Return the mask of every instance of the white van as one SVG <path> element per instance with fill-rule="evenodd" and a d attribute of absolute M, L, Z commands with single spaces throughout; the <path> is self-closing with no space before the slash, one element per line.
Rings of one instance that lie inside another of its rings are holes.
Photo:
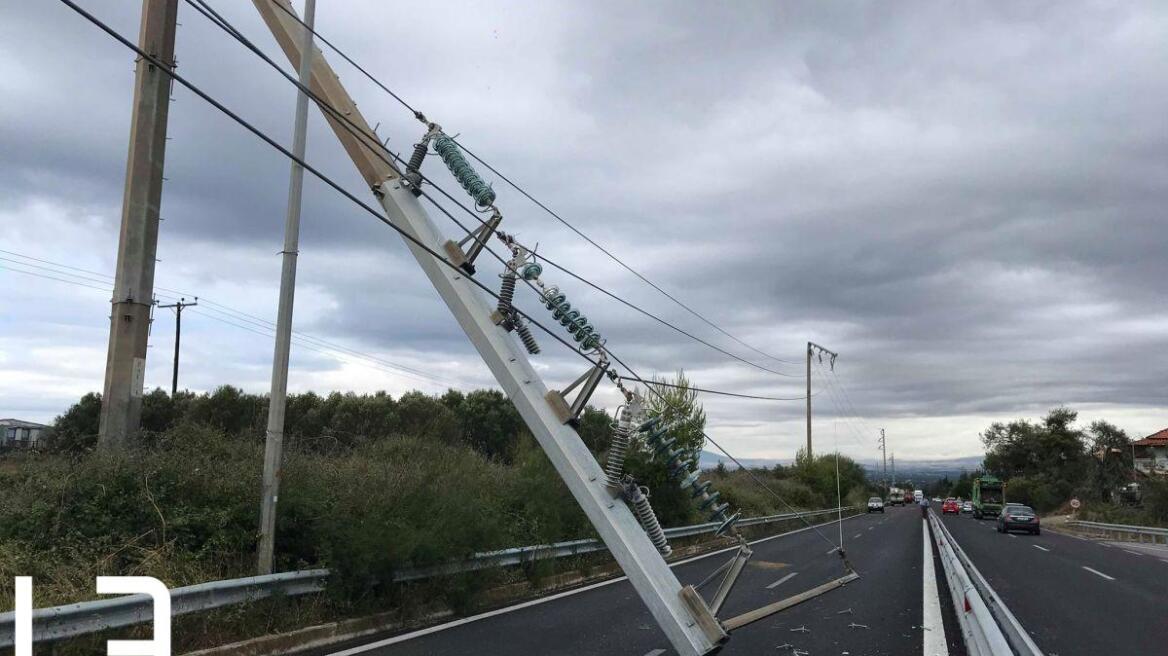
<path fill-rule="evenodd" d="M 923 491 L 918 489 L 919 490 L 914 490 L 913 494 L 913 498 L 916 504 L 920 504 L 923 498 Z"/>

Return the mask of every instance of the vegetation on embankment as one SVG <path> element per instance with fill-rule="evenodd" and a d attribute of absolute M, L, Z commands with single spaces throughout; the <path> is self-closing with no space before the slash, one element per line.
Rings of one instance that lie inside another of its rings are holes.
<path fill-rule="evenodd" d="M 404 586 L 391 584 L 393 571 L 407 564 L 424 565 L 464 557 L 478 551 L 592 536 L 594 531 L 506 398 L 495 390 L 451 392 L 435 397 L 413 392 L 396 399 L 386 395 L 296 395 L 290 398 L 277 529 L 276 570 L 328 567 L 335 573 L 328 596 L 316 604 L 313 617 L 326 618 L 387 609 L 423 612 L 422 602 L 468 610 L 485 588 L 543 571 L 485 572 Z M 158 389 L 146 396 L 143 440 L 128 449 L 110 452 L 93 449 L 101 399 L 91 393 L 59 418 L 50 434 L 48 452 L 12 455 L 0 473 L 0 599 L 11 600 L 14 575 L 33 575 L 37 607 L 94 598 L 95 575 L 149 575 L 172 587 L 254 574 L 266 398 L 225 386 L 210 394 L 170 396 Z M 755 471 L 784 501 L 764 490 L 744 472 L 720 469 L 709 473 L 722 497 L 748 516 L 788 512 L 787 503 L 802 509 L 835 506 L 835 461 L 829 456 L 791 466 Z M 627 467 L 652 489 L 653 504 L 666 527 L 704 521 L 689 499 L 643 451 L 635 451 Z M 586 443 L 602 459 L 609 441 L 609 415 L 589 408 L 578 430 Z M 860 467 L 841 457 L 842 494 L 863 497 L 867 484 Z M 258 631 L 288 628 L 270 612 L 267 617 L 248 619 Z M 243 622 L 230 611 L 221 611 L 217 627 Z M 186 639 L 176 624 L 176 639 Z"/>

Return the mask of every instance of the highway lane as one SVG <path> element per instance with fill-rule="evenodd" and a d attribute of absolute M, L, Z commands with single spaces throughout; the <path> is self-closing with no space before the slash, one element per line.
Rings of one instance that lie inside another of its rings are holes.
<path fill-rule="evenodd" d="M 1064 656 L 1111 654 L 1168 654 L 1168 620 L 1164 614 L 1168 600 L 1168 561 L 1121 546 L 1045 531 L 1039 536 L 997 533 L 992 520 L 977 521 L 970 516 L 947 516 L 943 520 L 954 538 L 1044 652 Z"/>
<path fill-rule="evenodd" d="M 842 526 L 846 550 L 862 579 L 735 632 L 721 653 L 729 656 L 775 652 L 783 644 L 813 653 L 922 655 L 923 540 L 920 514 L 911 509 L 889 509 L 888 513 L 845 519 Z M 393 638 L 371 639 L 318 652 L 338 656 L 402 656 L 478 654 L 518 655 L 543 654 L 621 654 L 665 656 L 673 651 L 627 581 L 620 580 L 558 595 Z M 829 553 L 840 536 L 838 521 L 756 543 L 751 561 L 719 616 L 726 618 L 765 605 L 841 576 L 844 571 L 837 554 Z M 679 565 L 674 569 L 683 583 L 697 584 L 732 555 L 726 552 Z M 960 636 L 949 630 L 950 642 Z M 939 636 L 945 627 L 932 627 Z"/>

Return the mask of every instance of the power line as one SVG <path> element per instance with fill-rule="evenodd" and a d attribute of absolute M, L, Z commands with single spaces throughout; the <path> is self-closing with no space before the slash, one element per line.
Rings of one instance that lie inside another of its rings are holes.
<path fill-rule="evenodd" d="M 378 138 L 365 132 L 350 119 L 282 68 L 204 0 L 185 0 L 189 5 L 270 66 L 288 81 L 314 100 L 320 108 L 328 113 L 352 135 L 371 142 L 366 144 L 374 155 L 387 164 L 393 165 L 380 151 L 384 149 L 387 154 L 401 165 L 406 163 L 401 157 L 385 149 Z M 707 347 L 744 364 L 775 375 L 794 378 L 798 376 L 765 367 L 728 351 L 692 334 L 622 298 L 541 255 L 536 255 L 544 262 L 646 316 Z M 486 223 L 480 216 L 422 173 L 422 178 L 449 200 L 481 224 Z M 423 191 L 423 196 L 465 232 L 471 231 L 429 194 Z M 508 261 L 487 245 L 485 249 L 505 266 Z M 293 15 L 296 20 L 306 29 L 312 29 Z M 276 6 L 287 13 L 284 7 L 276 2 Z"/>
<path fill-rule="evenodd" d="M 838 391 L 835 389 L 831 380 L 827 375 L 826 369 L 822 364 L 818 364 L 822 375 L 823 385 L 822 389 L 827 391 L 828 397 L 836 408 L 836 413 L 835 418 L 843 419 L 845 426 L 849 429 L 851 433 L 849 437 L 864 449 L 869 447 L 864 431 L 853 421 L 843 403 Z"/>
<path fill-rule="evenodd" d="M 619 376 L 623 380 L 631 380 L 644 383 L 644 384 L 675 389 L 681 389 L 690 390 L 696 392 L 748 399 L 775 401 L 800 401 L 805 400 L 806 396 L 790 397 L 776 397 L 746 394 L 707 389 L 691 386 L 685 386 L 668 383 L 656 380 L 650 380 L 646 381 L 630 376 Z"/>
<path fill-rule="evenodd" d="M 354 358 L 378 370 L 428 382 L 454 386 L 451 381 L 436 377 L 423 371 L 409 368 L 374 356 L 347 348 L 297 331 L 293 340 L 298 346 L 332 357 L 343 362 L 355 363 Z M 273 336 L 270 323 L 224 305 L 202 298 L 201 302 L 209 306 L 200 311 L 192 311 L 205 317 L 267 337 Z M 92 280 L 78 275 L 79 281 L 0 265 L 1 268 L 20 273 L 106 292 L 113 291 L 111 286 L 100 287 L 82 282 Z M 43 270 L 67 276 L 77 275 L 54 270 L 48 267 L 37 267 Z M 163 293 L 155 295 L 165 298 L 176 299 L 180 297 Z M 30 258 L 42 262 L 56 264 L 44 259 Z M 234 321 L 242 321 L 249 325 L 241 325 Z M 9 262 L 15 261 L 7 258 L 0 258 Z M 108 285 L 106 281 L 93 281 Z M 59 265 L 68 268 L 77 268 L 64 265 Z"/>
<path fill-rule="evenodd" d="M 822 533 L 817 526 L 809 522 L 806 518 L 799 515 L 795 508 L 742 463 L 703 430 L 702 431 L 703 438 L 733 462 L 757 484 L 777 499 L 781 503 L 798 516 L 807 526 L 811 528 L 830 545 L 835 546 L 833 542 Z M 649 382 L 640 377 L 628 364 L 623 362 L 614 354 L 610 353 L 615 361 L 629 371 L 633 379 L 640 381 L 650 393 L 655 394 L 664 402 L 665 397 L 659 392 L 650 386 Z"/>
<path fill-rule="evenodd" d="M 776 357 L 765 352 L 740 339 L 689 306 L 653 282 L 603 246 L 587 235 L 483 159 L 455 138 L 455 142 L 465 152 L 537 206 L 622 267 L 682 308 L 716 330 L 743 346 L 765 357 L 784 364 L 800 364 L 797 362 Z M 425 122 L 425 116 L 330 41 L 324 37 L 281 4 L 276 1 L 275 6 L 292 18 L 348 63 L 413 114 L 418 119 Z"/>
<path fill-rule="evenodd" d="M 314 343 L 323 348 L 348 354 L 360 359 L 377 363 L 404 375 L 416 378 L 423 378 L 435 383 L 450 384 L 450 381 L 433 377 L 425 371 L 397 363 L 335 343 L 301 331 L 293 331 L 299 345 L 303 346 L 307 343 Z M 182 296 L 199 296 L 201 302 L 207 306 L 205 309 L 258 327 L 265 330 L 274 330 L 275 323 L 257 316 L 193 293 L 160 286 L 156 286 L 157 296 L 176 300 Z M 81 279 L 108 285 L 112 276 L 12 251 L 0 250 L 0 252 L 52 266 L 84 272 L 104 279 L 93 278 L 56 270 L 47 266 L 40 266 L 0 256 L 0 261 L 6 261 L 37 268 L 60 275 L 75 276 Z"/>
<path fill-rule="evenodd" d="M 59 0 L 126 48 L 159 67 L 164 73 L 262 141 L 288 158 L 296 162 L 322 182 L 396 232 L 404 239 L 435 259 L 439 263 L 462 276 L 466 273 L 457 265 L 391 221 L 317 168 L 301 158 L 297 157 L 273 138 L 227 107 L 180 74 L 166 68 L 161 61 L 123 36 L 107 24 L 83 9 L 72 0 Z M 597 362 L 583 352 L 577 351 L 576 347 L 519 308 L 513 307 L 521 316 L 583 359 L 595 366 Z M 473 277 L 463 278 L 497 300 L 500 295 Z M 303 89 L 308 89 L 296 82 Z"/>
<path fill-rule="evenodd" d="M 63 282 L 106 292 L 112 292 L 112 286 L 106 287 L 99 287 L 74 280 L 64 279 L 35 272 L 18 269 L 3 265 L 0 265 L 0 269 L 3 269 L 36 277 Z"/>
<path fill-rule="evenodd" d="M 156 66 L 171 78 L 286 157 L 296 162 L 328 186 L 365 210 L 440 263 L 454 271 L 462 272 L 459 267 L 393 223 L 313 166 L 289 151 L 264 132 L 247 121 L 179 74 L 167 68 L 155 57 L 124 37 L 110 26 L 83 9 L 72 0 L 59 0 L 124 46 Z M 704 438 L 743 470 L 757 484 L 766 490 L 790 510 L 796 510 L 784 498 L 767 485 L 718 443 L 703 431 Z M 518 307 L 513 307 L 516 312 L 595 367 L 596 362 Z M 472 276 L 464 279 L 498 300 L 499 295 Z M 641 382 L 646 382 L 609 350 L 609 355 Z M 799 517 L 826 541 L 835 546 L 819 529 L 804 517 Z M 662 398 L 662 394 L 646 384 L 646 389 Z"/>

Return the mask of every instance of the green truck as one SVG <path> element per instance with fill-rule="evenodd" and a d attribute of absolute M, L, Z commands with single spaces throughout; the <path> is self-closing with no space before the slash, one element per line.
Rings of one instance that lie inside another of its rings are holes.
<path fill-rule="evenodd" d="M 1004 504 L 1004 494 L 1005 486 L 1004 482 L 992 476 L 983 476 L 973 480 L 972 491 L 972 500 L 973 514 L 976 519 L 980 519 L 985 516 L 991 516 L 996 517 L 1000 512 Z"/>

